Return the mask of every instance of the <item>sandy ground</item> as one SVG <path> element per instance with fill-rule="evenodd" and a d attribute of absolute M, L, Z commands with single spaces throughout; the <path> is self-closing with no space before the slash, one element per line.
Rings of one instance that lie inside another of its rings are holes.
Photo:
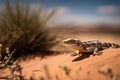
<path fill-rule="evenodd" d="M 110 49 L 104 50 L 102 54 L 100 55 L 92 56 L 94 55 L 85 54 L 79 57 L 78 56 L 72 57 L 68 54 L 64 54 L 53 56 L 46 56 L 45 58 L 41 59 L 40 57 L 36 57 L 32 59 L 28 59 L 24 61 L 20 61 L 20 63 L 23 68 L 23 72 L 26 77 L 27 78 L 31 76 L 33 76 L 37 79 L 35 80 L 39 80 L 40 77 L 44 77 L 45 79 L 46 80 L 115 80 L 116 76 L 120 71 L 120 50 L 119 48 L 117 49 Z M 68 75 L 65 74 L 65 69 L 64 71 L 63 67 L 68 67 L 66 68 L 71 70 L 70 71 Z M 4 74 L 8 74 L 8 70 L 5 70 L 0 72 L 4 72 Z M 108 68 L 111 68 L 111 72 L 106 72 Z"/>
<path fill-rule="evenodd" d="M 38 56 L 29 59 L 23 60 L 20 61 L 20 65 L 22 66 L 23 70 L 23 75 L 27 76 L 25 77 L 27 78 L 31 76 L 34 76 L 35 78 L 35 80 L 38 80 L 43 77 L 46 79 L 44 80 L 116 80 L 118 73 L 120 76 L 120 48 L 116 49 L 108 49 L 101 51 L 104 52 L 100 55 L 92 56 L 94 55 L 88 54 L 84 54 L 80 56 L 77 56 L 71 57 L 70 54 L 64 53 L 57 55 L 47 56 L 44 58 L 43 59 Z M 70 37 L 76 37 L 83 40 L 93 39 L 96 38 L 101 40 L 104 41 L 119 43 L 120 39 L 119 37 L 110 35 L 99 35 L 93 34 L 95 35 L 87 34 L 82 34 L 78 36 L 79 35 L 71 35 L 69 34 Z M 0 78 L 1 76 L 3 77 L 8 75 L 9 77 L 9 70 L 7 69 L 3 70 L 0 70 Z M 120 80 L 120 78 L 118 79 L 119 80 Z"/>

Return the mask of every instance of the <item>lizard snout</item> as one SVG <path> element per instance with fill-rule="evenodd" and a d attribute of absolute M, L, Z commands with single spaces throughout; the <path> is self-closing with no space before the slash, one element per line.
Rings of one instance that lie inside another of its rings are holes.
<path fill-rule="evenodd" d="M 66 40 L 64 40 L 61 42 L 67 44 L 68 41 Z"/>

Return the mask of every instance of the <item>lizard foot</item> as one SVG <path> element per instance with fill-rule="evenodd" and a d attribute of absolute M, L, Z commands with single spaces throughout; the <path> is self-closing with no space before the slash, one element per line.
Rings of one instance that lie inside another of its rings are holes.
<path fill-rule="evenodd" d="M 99 48 L 95 48 L 93 54 L 93 56 L 98 55 L 100 55 L 102 52 L 97 49 Z"/>
<path fill-rule="evenodd" d="M 80 57 L 80 53 L 79 50 L 74 51 L 76 52 L 71 53 L 71 56 L 75 56 L 79 55 Z"/>
<path fill-rule="evenodd" d="M 79 54 L 75 53 L 71 53 L 70 56 L 77 56 Z"/>
<path fill-rule="evenodd" d="M 100 51 L 96 53 L 93 53 L 93 56 L 97 55 L 101 55 L 103 53 Z"/>

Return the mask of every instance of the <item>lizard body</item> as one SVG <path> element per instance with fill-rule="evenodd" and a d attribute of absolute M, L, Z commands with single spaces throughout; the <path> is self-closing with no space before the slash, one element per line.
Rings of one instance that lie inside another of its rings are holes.
<path fill-rule="evenodd" d="M 120 45 L 112 43 L 106 42 L 102 42 L 98 40 L 91 40 L 82 42 L 78 39 L 70 38 L 63 40 L 63 43 L 67 44 L 72 48 L 76 50 L 76 53 L 73 55 L 78 55 L 84 53 L 88 53 L 93 52 L 94 55 L 99 54 L 101 53 L 99 51 L 109 48 L 120 48 Z"/>

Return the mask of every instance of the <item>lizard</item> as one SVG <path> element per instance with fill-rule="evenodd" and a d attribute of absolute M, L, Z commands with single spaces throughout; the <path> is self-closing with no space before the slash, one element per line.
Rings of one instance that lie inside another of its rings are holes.
<path fill-rule="evenodd" d="M 120 45 L 114 43 L 104 42 L 97 40 L 92 40 L 84 41 L 82 42 L 81 40 L 74 38 L 68 38 L 64 40 L 63 39 L 63 43 L 68 45 L 73 49 L 75 50 L 75 53 L 72 53 L 71 56 L 74 56 L 79 55 L 83 53 L 91 53 L 92 51 L 93 55 L 98 55 L 102 53 L 100 51 L 105 49 L 112 48 L 120 48 Z"/>

